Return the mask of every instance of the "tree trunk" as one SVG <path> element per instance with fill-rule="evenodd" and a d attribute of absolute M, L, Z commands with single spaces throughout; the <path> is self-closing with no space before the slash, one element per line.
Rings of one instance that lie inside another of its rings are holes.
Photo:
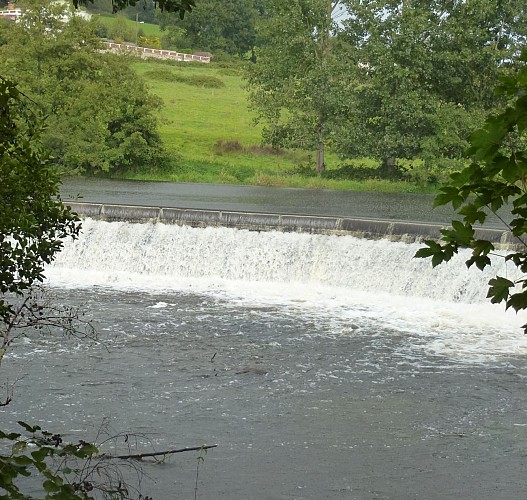
<path fill-rule="evenodd" d="M 325 170 L 325 156 L 324 143 L 321 139 L 318 144 L 317 155 L 316 169 L 318 174 L 319 174 Z"/>
<path fill-rule="evenodd" d="M 323 118 L 319 116 L 319 121 L 317 129 L 318 140 L 317 143 L 317 153 L 316 170 L 319 175 L 325 170 L 325 155 L 324 132 L 324 125 Z"/>
<path fill-rule="evenodd" d="M 396 180 L 401 178 L 402 176 L 395 157 L 389 157 L 385 158 L 380 168 L 380 172 L 381 178 L 385 179 Z"/>

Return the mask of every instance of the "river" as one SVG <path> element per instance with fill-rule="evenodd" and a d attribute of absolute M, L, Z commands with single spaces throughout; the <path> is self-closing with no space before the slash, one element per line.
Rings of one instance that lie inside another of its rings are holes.
<path fill-rule="evenodd" d="M 235 211 L 366 218 L 386 220 L 424 222 L 448 224 L 451 220 L 454 214 L 450 206 L 440 206 L 432 209 L 434 196 L 426 194 L 392 193 L 379 193 L 348 191 L 317 190 L 213 184 L 131 181 L 92 178 L 72 177 L 66 179 L 62 188 L 63 200 L 110 204 L 115 204 L 213 210 L 231 210 Z M 503 221 L 489 213 L 486 225 L 493 228 L 503 229 Z"/>
<path fill-rule="evenodd" d="M 217 443 L 200 464 L 196 496 L 201 499 L 517 499 L 527 497 L 525 462 L 527 418 L 527 340 L 520 327 L 527 319 L 487 303 L 484 287 L 490 275 L 466 269 L 462 258 L 433 270 L 429 263 L 411 258 L 419 245 L 336 236 L 204 228 L 85 220 L 82 239 L 68 245 L 47 273 L 51 290 L 59 303 L 81 306 L 96 328 L 103 344 L 46 335 L 23 339 L 5 362 L 8 379 L 18 379 L 14 402 L 3 410 L 4 424 L 12 427 L 21 418 L 73 439 L 128 433 L 139 452 Z M 194 498 L 197 467 L 196 454 L 184 453 L 159 464 L 144 463 L 143 492 L 157 499 Z M 511 277 L 515 272 L 498 257 L 495 271 Z M 127 448 L 122 438 L 117 446 Z"/>

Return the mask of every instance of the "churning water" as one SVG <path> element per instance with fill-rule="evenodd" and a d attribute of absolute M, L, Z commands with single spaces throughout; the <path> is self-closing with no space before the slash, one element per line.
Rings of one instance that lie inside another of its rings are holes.
<path fill-rule="evenodd" d="M 142 451 L 217 443 L 200 468 L 197 495 L 201 499 L 438 498 L 526 498 L 525 456 L 527 419 L 526 363 L 527 341 L 520 328 L 527 319 L 489 304 L 485 296 L 489 275 L 465 268 L 463 256 L 434 270 L 427 261 L 412 259 L 419 245 L 333 236 L 211 228 L 199 229 L 159 224 L 106 223 L 87 219 L 80 241 L 68 244 L 48 273 L 50 285 L 62 303 L 83 305 L 106 347 L 64 338 L 39 337 L 28 340 L 10 356 L 10 376 L 19 378 L 15 400 L 5 411 L 12 423 L 23 411 L 27 419 L 55 431 L 66 429 L 69 438 L 94 436 L 104 419 L 112 429 L 141 435 L 137 444 Z M 142 489 L 158 499 L 194 498 L 196 457 L 179 456 L 162 465 L 144 465 L 149 478 Z M 497 256 L 491 272 L 510 277 L 514 270 Z"/>

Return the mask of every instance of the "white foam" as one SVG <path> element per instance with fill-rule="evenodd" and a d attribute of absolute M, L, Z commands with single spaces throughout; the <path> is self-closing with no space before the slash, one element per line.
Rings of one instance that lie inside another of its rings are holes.
<path fill-rule="evenodd" d="M 492 356 L 527 355 L 527 340 L 520 328 L 527 320 L 524 313 L 517 315 L 491 303 L 485 298 L 488 280 L 495 274 L 514 278 L 516 268 L 497 257 L 492 267 L 484 272 L 466 268 L 464 262 L 469 255 L 465 252 L 448 263 L 433 269 L 428 261 L 412 258 L 420 245 L 360 239 L 349 236 L 333 236 L 272 232 L 258 232 L 212 227 L 201 229 L 160 224 L 110 223 L 86 219 L 80 240 L 69 242 L 47 274 L 52 285 L 67 287 L 104 286 L 120 289 L 206 293 L 222 296 L 242 307 L 269 304 L 291 309 L 294 313 L 335 318 L 334 334 L 347 334 L 346 325 L 356 323 L 359 329 L 363 327 L 414 336 L 418 346 L 432 353 L 477 360 Z M 166 308 L 166 303 L 159 302 L 151 307 Z"/>

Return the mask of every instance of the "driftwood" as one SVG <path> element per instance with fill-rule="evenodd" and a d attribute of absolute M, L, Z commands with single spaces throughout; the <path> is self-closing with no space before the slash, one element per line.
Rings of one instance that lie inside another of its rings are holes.
<path fill-rule="evenodd" d="M 109 459 L 131 459 L 140 460 L 144 458 L 153 457 L 163 456 L 172 454 L 185 452 L 192 451 L 196 451 L 205 450 L 217 447 L 219 445 L 202 445 L 204 446 L 189 447 L 177 449 L 155 452 L 137 454 L 119 455 L 110 455 L 104 454 L 100 456 L 100 458 Z"/>

